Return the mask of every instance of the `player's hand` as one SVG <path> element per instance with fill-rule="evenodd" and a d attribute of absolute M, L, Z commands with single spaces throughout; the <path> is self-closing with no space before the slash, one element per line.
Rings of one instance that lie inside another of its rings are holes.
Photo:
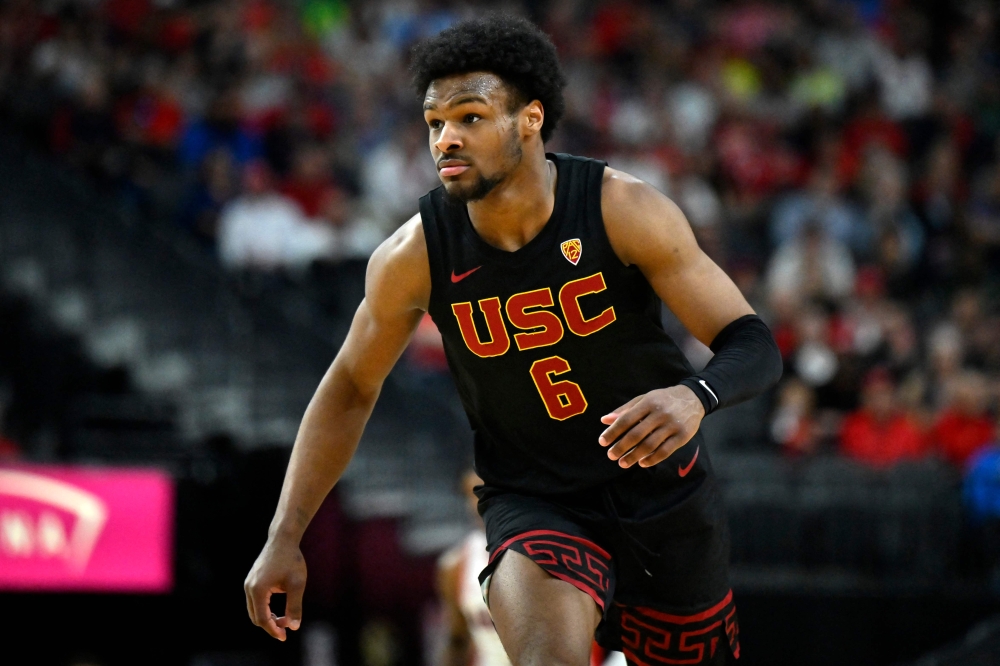
<path fill-rule="evenodd" d="M 248 613 L 253 623 L 262 628 L 272 636 L 282 641 L 286 640 L 286 629 L 297 630 L 301 624 L 302 612 L 302 600 L 307 574 L 305 560 L 297 544 L 287 540 L 269 539 L 247 576 L 244 585 Z M 271 611 L 270 602 L 272 594 L 286 592 L 285 616 L 278 617 Z"/>
<path fill-rule="evenodd" d="M 704 406 L 692 390 L 685 386 L 674 386 L 664 389 L 658 389 L 637 397 L 601 418 L 601 422 L 610 426 L 599 436 L 599 444 L 609 447 L 608 458 L 618 461 L 620 467 L 627 468 L 636 463 L 641 467 L 649 467 L 660 463 L 689 441 L 695 435 L 705 414 Z"/>

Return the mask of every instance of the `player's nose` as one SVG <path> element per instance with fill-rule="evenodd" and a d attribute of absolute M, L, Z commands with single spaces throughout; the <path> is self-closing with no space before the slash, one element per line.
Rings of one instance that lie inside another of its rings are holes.
<path fill-rule="evenodd" d="M 434 146 L 437 150 L 443 153 L 453 152 L 461 149 L 464 145 L 461 137 L 461 133 L 455 123 L 446 122 Z"/>

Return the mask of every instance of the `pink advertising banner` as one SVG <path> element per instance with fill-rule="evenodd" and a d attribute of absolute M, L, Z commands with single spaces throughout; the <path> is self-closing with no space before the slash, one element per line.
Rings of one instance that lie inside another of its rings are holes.
<path fill-rule="evenodd" d="M 53 590 L 167 592 L 172 588 L 173 484 L 168 474 L 146 469 L 28 466 L 0 466 L 0 590 Z"/>

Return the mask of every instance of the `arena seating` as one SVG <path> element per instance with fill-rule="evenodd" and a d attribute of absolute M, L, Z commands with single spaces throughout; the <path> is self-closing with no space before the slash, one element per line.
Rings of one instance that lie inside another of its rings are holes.
<path fill-rule="evenodd" d="M 171 229 L 142 225 L 79 180 L 8 137 L 0 161 L 4 205 L 0 249 L 7 289 L 18 289 L 66 335 L 75 336 L 90 363 L 107 371 L 118 367 L 136 389 L 119 395 L 85 392 L 72 396 L 62 425 L 67 428 L 66 453 L 70 459 L 174 463 L 215 432 L 228 432 L 245 448 L 291 443 L 300 414 L 344 333 L 346 321 L 361 295 L 362 266 L 345 265 L 329 283 L 337 287 L 337 308 L 323 308 L 283 281 L 227 276 Z M 903 465 L 883 474 L 842 458 L 824 457 L 799 462 L 768 453 L 743 451 L 716 441 L 715 464 L 729 503 L 734 561 L 745 579 L 782 567 L 791 571 L 846 572 L 863 576 L 943 578 L 952 570 L 958 550 L 960 514 L 956 473 L 931 462 Z M 393 373 L 346 480 L 345 505 L 359 518 L 391 517 L 403 520 L 403 541 L 415 553 L 439 550 L 464 529 L 464 507 L 452 483 L 469 459 L 467 427 L 454 395 L 440 384 L 426 391 L 427 378 L 403 365 Z M 59 197 L 46 196 L 58 182 Z"/>

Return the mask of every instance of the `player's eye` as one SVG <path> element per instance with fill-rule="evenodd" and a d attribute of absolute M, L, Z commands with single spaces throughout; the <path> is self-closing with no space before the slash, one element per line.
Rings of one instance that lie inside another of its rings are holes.
<path fill-rule="evenodd" d="M 443 125 L 442 121 L 437 119 L 433 119 L 428 122 L 429 129 L 435 130 L 440 129 Z"/>
<path fill-rule="evenodd" d="M 475 122 L 482 118 L 476 114 L 469 113 L 464 118 L 464 122 L 470 124 Z"/>

